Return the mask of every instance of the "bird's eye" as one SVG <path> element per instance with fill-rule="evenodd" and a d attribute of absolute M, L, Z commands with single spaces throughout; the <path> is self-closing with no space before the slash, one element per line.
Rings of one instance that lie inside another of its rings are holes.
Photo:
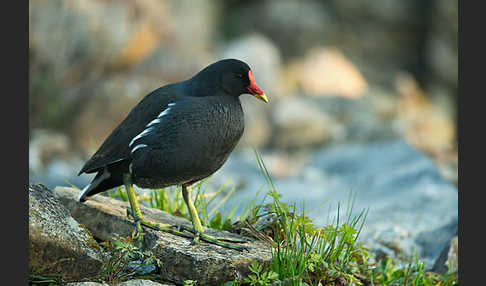
<path fill-rule="evenodd" d="M 241 74 L 237 74 L 235 75 L 239 78 L 243 78 L 243 75 Z"/>

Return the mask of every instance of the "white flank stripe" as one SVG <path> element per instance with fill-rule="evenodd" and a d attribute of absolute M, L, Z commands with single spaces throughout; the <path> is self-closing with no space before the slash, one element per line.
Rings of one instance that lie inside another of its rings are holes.
<path fill-rule="evenodd" d="M 153 120 L 146 125 L 146 127 L 149 127 L 155 124 L 161 123 L 159 122 L 161 121 L 157 118 Z"/>
<path fill-rule="evenodd" d="M 158 115 L 156 119 L 153 120 L 146 125 L 147 129 L 146 129 L 139 134 L 130 141 L 129 146 L 129 147 L 138 139 L 144 136 L 148 135 L 148 133 L 152 131 L 154 127 L 152 127 L 153 125 L 161 123 L 160 122 L 160 118 L 168 114 L 171 108 L 171 107 L 175 105 L 175 103 L 169 103 L 168 106 L 168 108 L 163 111 Z M 130 152 L 132 153 L 136 150 L 139 145 L 138 145 Z M 141 147 L 147 147 L 145 146 L 147 145 L 143 146 Z M 140 144 L 143 145 L 145 144 Z"/>
<path fill-rule="evenodd" d="M 168 108 L 162 112 L 158 115 L 158 118 L 160 118 L 165 115 L 167 115 L 170 109 L 171 108 Z"/>
<path fill-rule="evenodd" d="M 146 147 L 148 146 L 145 144 L 139 144 L 135 146 L 131 151 L 132 155 L 137 149 L 141 148 Z"/>
<path fill-rule="evenodd" d="M 131 140 L 129 144 L 129 146 L 130 148 L 132 144 L 138 139 L 144 136 L 149 135 L 147 134 L 153 130 L 153 127 L 150 127 L 146 129 Z"/>

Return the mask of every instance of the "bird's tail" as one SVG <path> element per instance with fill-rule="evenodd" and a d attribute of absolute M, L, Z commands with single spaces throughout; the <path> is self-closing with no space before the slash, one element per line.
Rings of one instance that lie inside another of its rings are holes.
<path fill-rule="evenodd" d="M 78 201 L 82 202 L 86 201 L 86 197 L 88 197 L 101 192 L 106 191 L 114 187 L 122 185 L 122 180 L 115 174 L 110 173 L 110 171 L 106 167 L 102 169 L 104 170 L 100 170 L 92 181 L 82 190 L 78 196 Z"/>

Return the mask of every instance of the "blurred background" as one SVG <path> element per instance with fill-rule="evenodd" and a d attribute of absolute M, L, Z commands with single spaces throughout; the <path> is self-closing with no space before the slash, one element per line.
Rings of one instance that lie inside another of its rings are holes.
<path fill-rule="evenodd" d="M 238 58 L 248 63 L 253 70 L 256 81 L 271 101 L 266 105 L 247 95 L 240 96 L 246 117 L 246 129 L 242 139 L 226 165 L 214 175 L 208 188 L 218 188 L 229 178 L 241 196 L 249 198 L 265 184 L 252 150 L 258 150 L 284 198 L 309 201 L 346 200 L 349 189 L 356 192 L 358 207 L 369 208 L 370 239 L 386 241 L 380 245 L 385 251 L 396 251 L 389 244 L 400 238 L 400 247 L 418 249 L 422 256 L 434 258 L 457 224 L 457 137 L 458 57 L 457 52 L 458 4 L 457 0 L 373 0 L 285 1 L 277 0 L 217 1 L 38 0 L 29 2 L 29 173 L 30 181 L 42 183 L 50 187 L 73 184 L 81 188 L 90 181 L 90 175 L 76 176 L 80 168 L 136 103 L 151 91 L 167 83 L 187 79 L 212 62 L 225 58 Z M 434 232 L 447 227 L 448 231 L 443 237 Z M 312 218 L 321 223 L 322 216 L 316 213 Z M 431 237 L 437 250 L 426 244 Z M 410 221 L 397 228 L 398 222 Z"/>

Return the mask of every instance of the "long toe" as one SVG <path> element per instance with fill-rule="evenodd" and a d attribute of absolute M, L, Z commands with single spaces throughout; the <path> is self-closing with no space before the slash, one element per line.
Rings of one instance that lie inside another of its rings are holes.
<path fill-rule="evenodd" d="M 180 227 L 175 225 L 165 224 L 154 222 L 148 220 L 142 219 L 141 224 L 145 226 L 155 230 L 167 232 L 175 235 L 187 238 L 194 239 L 194 234 L 190 233 L 179 231 Z"/>
<path fill-rule="evenodd" d="M 248 247 L 242 245 L 238 245 L 233 243 L 226 242 L 224 242 L 228 240 L 228 238 L 226 238 L 215 237 L 204 233 L 200 233 L 199 235 L 201 240 L 213 244 L 223 247 L 240 251 L 245 251 L 243 250 L 249 251 Z M 229 239 L 233 239 L 231 238 L 229 238 Z"/>
<path fill-rule="evenodd" d="M 180 227 L 182 226 L 166 224 L 155 222 L 141 218 L 139 220 L 141 225 L 145 226 L 154 230 L 162 231 L 170 233 L 176 235 L 188 238 L 194 238 L 194 237 L 191 233 L 183 232 L 181 232 L 188 229 L 184 228 Z M 127 209 L 127 216 L 132 216 L 133 218 L 133 212 L 129 209 Z"/>

